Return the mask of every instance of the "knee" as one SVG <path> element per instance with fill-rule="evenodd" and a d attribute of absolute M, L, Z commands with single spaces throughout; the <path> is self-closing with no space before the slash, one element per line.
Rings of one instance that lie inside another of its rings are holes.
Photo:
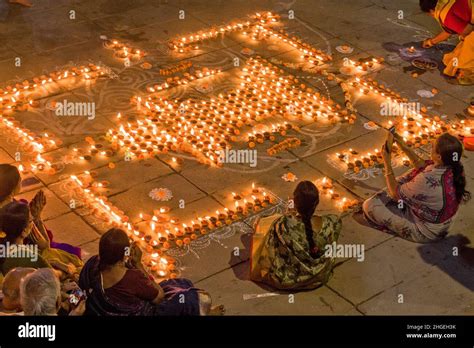
<path fill-rule="evenodd" d="M 363 212 L 364 212 L 367 216 L 369 212 L 373 211 L 374 203 L 374 197 L 371 197 L 363 202 L 362 207 Z"/>
<path fill-rule="evenodd" d="M 368 219 L 377 224 L 380 219 L 379 219 L 378 215 L 380 215 L 380 209 L 377 209 L 381 206 L 380 205 L 384 206 L 377 197 L 378 196 L 374 196 L 364 201 L 362 207 L 364 214 Z"/>

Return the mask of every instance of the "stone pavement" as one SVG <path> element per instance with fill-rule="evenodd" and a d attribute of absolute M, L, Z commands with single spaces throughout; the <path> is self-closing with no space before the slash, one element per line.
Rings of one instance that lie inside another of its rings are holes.
<path fill-rule="evenodd" d="M 142 162 L 125 162 L 120 156 L 69 163 L 68 159 L 73 147 L 83 148 L 86 135 L 102 141 L 101 135 L 116 125 L 115 114 L 133 115 L 130 96 L 146 93 L 145 86 L 164 80 L 157 71 L 176 62 L 178 58 L 167 49 L 166 42 L 174 37 L 244 17 L 257 11 L 268 10 L 281 14 L 286 29 L 312 45 L 333 54 L 335 67 L 342 67 L 344 57 L 357 58 L 370 56 L 385 57 L 386 63 L 381 70 L 372 72 L 371 76 L 411 100 L 423 103 L 434 113 L 454 118 L 474 96 L 474 88 L 449 85 L 438 71 L 425 73 L 415 80 L 403 68 L 410 65 L 389 49 L 394 45 L 411 45 L 438 32 L 437 23 L 419 11 L 416 0 L 262 0 L 258 1 L 220 0 L 209 1 L 109 0 L 32 0 L 34 6 L 28 9 L 0 0 L 0 87 L 9 82 L 30 78 L 66 66 L 88 62 L 100 62 L 112 68 L 118 77 L 43 98 L 38 109 L 15 113 L 15 117 L 26 127 L 36 132 L 50 131 L 64 142 L 60 147 L 48 154 L 61 164 L 61 171 L 53 175 L 39 174 L 24 187 L 20 197 L 31 199 L 39 188 L 45 190 L 48 201 L 45 213 L 48 227 L 54 232 L 56 240 L 82 246 L 87 256 L 97 253 L 99 237 L 108 227 L 83 208 L 69 209 L 71 194 L 67 181 L 68 175 L 94 169 L 100 180 L 107 180 L 110 185 L 101 192 L 130 217 L 167 205 L 175 216 L 184 218 L 207 214 L 223 207 L 230 192 L 237 192 L 255 182 L 285 199 L 290 196 L 295 184 L 284 182 L 280 177 L 290 171 L 300 179 L 314 180 L 326 176 L 332 178 L 338 190 L 345 196 L 362 200 L 384 187 L 383 175 L 369 171 L 366 178 L 349 178 L 330 161 L 330 156 L 349 148 L 369 151 L 383 144 L 384 130 L 370 130 L 363 126 L 369 121 L 381 122 L 379 105 L 368 98 L 360 98 L 354 103 L 359 112 L 357 123 L 331 126 L 300 123 L 303 142 L 301 147 L 274 157 L 260 156 L 257 168 L 229 164 L 220 169 L 206 167 L 187 155 L 179 166 L 170 164 L 170 156 L 164 154 Z M 333 277 L 327 285 L 316 290 L 294 294 L 274 292 L 248 280 L 249 236 L 251 227 L 243 222 L 182 252 L 178 257 L 181 275 L 191 279 L 212 294 L 215 302 L 225 304 L 228 314 L 273 315 L 470 314 L 474 314 L 474 216 L 470 214 L 474 206 L 472 201 L 461 208 L 452 231 L 445 241 L 431 245 L 417 245 L 358 224 L 351 215 L 346 215 L 340 243 L 365 245 L 365 258 L 361 263 L 356 259 L 339 259 Z M 239 69 L 233 66 L 233 58 L 245 59 L 242 49 L 247 47 L 267 59 L 291 60 L 298 56 L 291 48 L 278 46 L 274 43 L 258 43 L 233 35 L 201 45 L 200 53 L 190 58 L 196 66 L 224 69 L 224 77 L 217 77 L 202 88 L 178 87 L 167 93 L 172 97 L 208 98 L 232 87 L 233 78 Z M 144 59 L 153 65 L 153 69 L 145 70 L 138 65 L 123 67 L 102 44 L 100 35 L 126 41 L 150 54 Z M 95 101 L 97 115 L 93 121 L 83 117 L 59 118 L 46 107 L 51 100 Z M 344 95 L 334 84 L 284 68 L 288 74 L 305 75 L 301 80 L 341 103 Z M 16 146 L 5 134 L 0 140 L 0 163 L 13 163 Z M 152 200 L 147 193 L 158 187 L 169 188 L 173 193 L 173 199 L 164 205 Z M 474 177 L 474 156 L 467 152 L 464 161 L 471 190 Z M 436 87 L 441 92 L 432 99 L 422 98 L 415 92 Z M 324 200 L 317 213 L 338 212 L 329 200 Z M 351 54 L 343 55 L 334 49 L 341 44 L 355 48 Z M 178 207 L 180 198 L 186 201 L 185 210 Z M 15 57 L 21 57 L 21 67 L 15 67 Z M 185 10 L 185 19 L 178 19 L 179 10 Z M 288 19 L 288 10 L 294 10 L 295 19 Z M 115 170 L 108 167 L 109 161 L 116 163 Z M 459 248 L 459 256 L 453 256 L 454 247 Z M 75 10 L 75 19 L 70 19 L 70 10 Z M 404 19 L 398 19 L 401 9 Z"/>

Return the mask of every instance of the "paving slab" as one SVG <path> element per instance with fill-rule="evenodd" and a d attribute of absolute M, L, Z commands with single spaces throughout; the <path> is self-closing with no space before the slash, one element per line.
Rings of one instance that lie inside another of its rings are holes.
<path fill-rule="evenodd" d="M 108 166 L 97 169 L 96 171 L 99 182 L 106 182 L 107 187 L 99 191 L 100 195 L 110 196 L 127 190 L 139 184 L 150 181 L 156 178 L 166 176 L 174 172 L 170 168 L 155 158 L 151 158 L 146 160 L 136 160 L 128 162 L 125 161 L 117 163 L 115 169 L 111 170 Z"/>
<path fill-rule="evenodd" d="M 205 279 L 226 270 L 235 265 L 248 260 L 250 256 L 250 235 L 253 231 L 246 223 L 238 222 L 230 226 L 200 238 L 186 247 L 177 249 L 172 249 L 167 254 L 177 258 L 180 276 L 190 279 L 195 282 Z"/>
<path fill-rule="evenodd" d="M 33 16 L 24 20 L 30 27 L 25 30 L 28 32 L 16 32 L 9 37 L 9 43 L 18 42 L 15 46 L 15 51 L 22 55 L 31 55 L 43 51 L 56 49 L 61 47 L 70 46 L 76 43 L 85 42 L 90 40 L 95 37 L 99 29 L 94 23 L 89 21 L 71 20 L 67 18 L 69 9 L 65 8 L 63 15 L 66 19 L 63 23 L 59 21 L 53 25 L 44 17 L 31 15 Z"/>
<path fill-rule="evenodd" d="M 162 22 L 170 19 L 173 14 L 176 14 L 176 20 L 178 17 L 178 12 L 175 8 L 165 5 L 157 9 L 149 5 L 137 6 L 133 6 L 129 7 L 126 12 L 115 13 L 105 17 L 101 17 L 93 20 L 93 22 L 107 32 L 124 31 Z"/>
<path fill-rule="evenodd" d="M 80 245 L 78 246 L 80 247 L 82 252 L 81 255 L 83 261 L 86 262 L 89 258 L 93 256 L 98 255 L 99 251 L 99 239 L 97 239 L 90 242 Z"/>
<path fill-rule="evenodd" d="M 417 14 L 421 12 L 421 10 L 415 5 L 414 7 L 414 2 L 411 0 L 399 0 L 395 2 L 394 2 L 390 0 L 372 0 L 372 3 L 384 9 L 396 11 L 397 15 L 399 10 L 403 11 L 403 17 L 405 18 L 413 14 Z"/>
<path fill-rule="evenodd" d="M 9 46 L 7 44 L 6 40 L 3 39 L 1 42 L 2 42 L 2 45 L 0 51 L 0 61 L 5 61 L 5 60 L 11 63 L 12 67 L 14 63 L 14 56 L 15 58 L 18 54 Z"/>
<path fill-rule="evenodd" d="M 340 37 L 354 45 L 364 50 L 369 50 L 384 48 L 384 44 L 393 43 L 401 44 L 410 43 L 414 41 L 421 41 L 416 35 L 420 35 L 417 31 L 407 26 L 410 25 L 407 21 L 398 21 L 396 15 L 392 11 L 381 17 L 379 22 L 370 27 L 366 27 L 360 30 L 352 31 L 347 30 L 346 35 Z"/>
<path fill-rule="evenodd" d="M 42 216 L 43 220 L 46 221 L 70 212 L 69 206 L 62 202 L 50 189 L 42 188 L 45 195 L 47 203 L 43 211 Z M 39 190 L 29 191 L 15 196 L 16 199 L 24 199 L 30 202 L 35 196 Z"/>
<path fill-rule="evenodd" d="M 219 25 L 226 24 L 229 22 L 237 20 L 246 19 L 249 14 L 253 14 L 260 11 L 270 11 L 275 8 L 274 1 L 265 1 L 267 0 L 259 1 L 246 1 L 246 7 L 242 6 L 242 2 L 238 1 L 224 1 L 220 0 L 215 4 L 216 8 L 209 12 L 204 3 L 197 3 L 183 2 L 178 5 L 178 8 L 187 12 L 204 23 L 211 25 Z"/>
<path fill-rule="evenodd" d="M 474 284 L 472 281 L 472 269 L 468 270 L 458 267 L 460 266 L 452 263 L 450 264 L 452 274 L 470 282 L 467 287 L 452 279 L 448 274 L 436 268 L 418 278 L 411 281 L 404 281 L 399 285 L 385 291 L 379 295 L 364 303 L 357 308 L 367 315 L 472 315 L 474 312 L 474 294 L 473 296 Z M 438 285 L 442 283 L 442 288 Z"/>
<path fill-rule="evenodd" d="M 49 220 L 46 223 L 47 228 L 51 230 L 54 236 L 54 241 L 59 242 L 68 243 L 77 246 L 98 239 L 98 233 L 88 225 L 77 215 L 71 212 Z"/>
<path fill-rule="evenodd" d="M 289 151 L 300 158 L 305 158 L 341 144 L 346 143 L 363 135 L 372 132 L 363 126 L 369 121 L 367 118 L 358 116 L 354 124 L 342 123 L 334 125 L 329 125 L 325 122 L 316 122 L 302 127 L 298 135 L 305 142 L 299 147 Z"/>
<path fill-rule="evenodd" d="M 421 76 L 420 75 L 420 79 L 424 81 L 428 84 L 439 89 L 440 90 L 444 91 L 448 94 L 454 98 L 462 101 L 467 104 L 473 100 L 474 96 L 474 91 L 470 88 L 464 88 L 465 86 L 458 85 L 449 83 L 445 77 L 440 74 L 425 74 Z"/>
<path fill-rule="evenodd" d="M 246 280 L 248 272 L 249 266 L 248 262 L 244 262 L 228 270 L 224 271 L 209 278 L 196 283 L 197 287 L 205 289 L 211 293 L 213 297 L 213 302 L 217 304 L 221 303 L 225 304 L 226 312 L 231 315 L 289 315 L 296 312 L 300 315 L 330 315 L 335 313 L 342 314 L 348 313 L 353 309 L 352 305 L 324 286 L 314 291 L 307 292 L 291 293 L 282 293 L 277 296 L 271 296 L 256 298 L 245 300 L 244 295 L 248 296 L 266 294 L 273 291 L 265 289 L 253 282 Z"/>
<path fill-rule="evenodd" d="M 347 40 L 358 47 L 364 49 L 368 47 L 355 44 L 359 41 L 350 38 L 357 38 L 354 33 L 363 33 L 371 31 L 378 25 L 385 22 L 387 17 L 395 17 L 394 11 L 389 11 L 373 5 L 369 6 L 363 7 L 363 2 L 356 6 L 361 8 L 349 8 L 342 19 L 339 14 L 345 8 L 344 4 L 332 2 L 333 3 L 325 5 L 321 11 L 304 11 L 304 8 L 300 11 L 295 10 L 295 16 L 302 18 L 306 23 L 311 23 L 318 28 L 320 28 L 330 35 Z"/>
<path fill-rule="evenodd" d="M 150 2 L 146 0 L 120 0 L 116 1 L 106 0 L 97 0 L 99 1 L 87 2 L 77 1 L 70 7 L 79 10 L 86 15 L 88 19 L 96 19 L 109 16 L 127 12 L 132 9 L 137 9 L 146 5 Z M 51 0 L 48 2 L 52 2 L 55 0 Z M 70 0 L 66 0 L 67 3 Z M 164 6 L 160 6 L 161 9 Z"/>
<path fill-rule="evenodd" d="M 376 247 L 365 252 L 365 260 L 360 262 L 354 258 L 345 262 L 335 269 L 334 276 L 327 285 L 339 294 L 353 303 L 356 304 L 366 301 L 382 292 L 395 286 L 400 283 L 419 278 L 433 268 L 432 264 L 427 264 L 423 259 L 417 244 L 396 238 L 393 238 L 388 240 Z M 429 253 L 431 258 L 437 263 L 442 260 L 442 256 L 439 252 L 431 250 L 421 250 L 422 253 Z"/>
<path fill-rule="evenodd" d="M 412 23 L 416 25 L 418 28 L 423 29 L 429 31 L 435 35 L 439 32 L 440 29 L 438 23 L 431 17 L 425 13 L 418 11 L 407 17 L 407 20 Z"/>
<path fill-rule="evenodd" d="M 342 221 L 342 228 L 340 236 L 336 244 L 345 245 L 359 245 L 364 248 L 364 252 L 376 247 L 388 240 L 395 237 L 372 228 L 369 228 L 360 222 L 362 218 L 361 215 L 356 213 L 344 217 Z M 336 264 L 342 263 L 350 259 L 349 257 L 336 258 Z M 357 258 L 356 254 L 355 258 Z"/>
<path fill-rule="evenodd" d="M 74 146 L 70 146 L 51 151 L 45 157 L 51 159 L 51 163 L 56 163 L 58 167 L 57 173 L 53 175 L 39 171 L 36 175 L 45 183 L 50 184 L 58 181 L 62 179 L 68 178 L 72 175 L 84 173 L 86 171 L 102 167 L 112 162 L 116 162 L 122 159 L 117 154 L 115 158 L 108 157 L 101 155 L 94 156 L 89 159 L 80 159 L 74 150 Z"/>
<path fill-rule="evenodd" d="M 238 192 L 246 188 L 243 183 L 253 182 L 263 187 L 273 187 L 278 190 L 274 193 L 286 196 L 287 192 L 286 188 L 295 186 L 291 183 L 285 182 L 280 177 L 289 172 L 295 173 L 298 178 L 302 178 L 311 176 L 312 168 L 297 160 L 294 156 L 289 153 L 282 153 L 279 156 L 273 157 L 258 154 L 257 167 L 253 168 L 246 164 L 237 165 L 233 164 L 226 165 L 222 168 L 208 168 L 201 166 L 197 166 L 185 169 L 180 173 L 192 182 L 199 185 L 201 189 L 208 193 L 214 192 L 220 189 L 234 187 L 230 192 Z M 206 175 L 214 179 L 203 183 L 201 179 Z M 261 176 L 267 172 L 274 172 L 273 176 Z M 277 186 L 270 185 L 270 182 L 277 183 Z M 306 175 L 302 174 L 304 170 Z"/>
<path fill-rule="evenodd" d="M 1 149 L 0 150 L 0 163 L 5 163 L 9 164 L 14 162 L 14 160 L 5 150 Z"/>
<path fill-rule="evenodd" d="M 170 190 L 172 194 L 172 198 L 165 204 L 173 208 L 178 208 L 181 200 L 188 204 L 207 195 L 194 185 L 180 175 L 176 174 L 170 174 L 148 182 L 139 184 L 128 190 L 122 193 L 109 197 L 111 203 L 123 210 L 128 217 L 133 218 L 137 216 L 141 213 L 150 213 L 164 204 L 151 198 L 149 193 L 154 189 L 164 188 Z M 128 203 L 133 201 L 133 206 Z"/>

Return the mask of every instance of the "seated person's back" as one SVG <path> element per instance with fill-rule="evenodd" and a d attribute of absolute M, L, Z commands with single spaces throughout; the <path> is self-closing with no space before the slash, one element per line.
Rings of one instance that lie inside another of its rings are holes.
<path fill-rule="evenodd" d="M 327 282 L 330 276 L 334 262 L 333 258 L 325 257 L 325 246 L 336 241 L 338 237 L 342 226 L 340 218 L 334 215 L 328 215 L 319 217 L 313 215 L 319 200 L 319 194 L 315 185 L 307 180 L 299 184 L 294 192 L 294 203 L 298 215 L 290 214 L 266 217 L 260 220 L 253 238 L 251 264 L 251 280 L 263 282 L 280 289 L 304 289 L 315 288 Z"/>

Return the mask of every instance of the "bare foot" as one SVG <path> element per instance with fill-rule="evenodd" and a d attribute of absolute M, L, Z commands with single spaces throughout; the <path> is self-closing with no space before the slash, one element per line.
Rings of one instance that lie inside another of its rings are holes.
<path fill-rule="evenodd" d="M 10 3 L 14 3 L 22 5 L 27 7 L 31 7 L 33 6 L 29 0 L 9 0 Z"/>
<path fill-rule="evenodd" d="M 368 220 L 362 210 L 360 210 L 356 212 L 352 215 L 353 220 L 354 220 L 361 225 L 369 227 L 373 227 L 373 226 Z"/>
<path fill-rule="evenodd" d="M 225 309 L 224 305 L 221 305 L 217 306 L 213 306 L 210 310 L 208 315 L 211 316 L 222 316 L 224 315 L 226 310 Z"/>

